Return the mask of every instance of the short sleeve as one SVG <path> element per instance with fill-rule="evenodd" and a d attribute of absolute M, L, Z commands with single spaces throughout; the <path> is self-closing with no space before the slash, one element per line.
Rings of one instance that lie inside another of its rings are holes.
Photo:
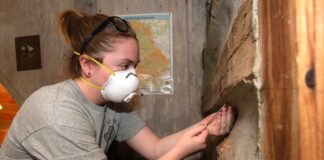
<path fill-rule="evenodd" d="M 88 133 L 83 130 L 79 130 L 74 128 L 56 125 L 48 127 L 43 128 L 35 132 L 25 139 L 22 144 L 27 151 L 34 157 L 38 159 L 58 159 L 62 160 L 69 159 L 88 160 L 89 159 L 100 160 L 107 159 L 102 149 L 96 144 L 95 137 L 91 134 Z"/>
<path fill-rule="evenodd" d="M 130 139 L 134 136 L 142 129 L 145 127 L 145 123 L 139 116 L 135 111 L 131 111 L 133 112 L 126 112 L 120 113 L 120 121 L 118 130 L 116 136 L 116 140 L 120 142 L 122 141 L 126 141 Z"/>

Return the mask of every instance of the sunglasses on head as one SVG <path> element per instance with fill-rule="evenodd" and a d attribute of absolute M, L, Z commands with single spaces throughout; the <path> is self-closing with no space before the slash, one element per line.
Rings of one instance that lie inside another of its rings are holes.
<path fill-rule="evenodd" d="M 105 27 L 111 23 L 114 25 L 115 29 L 119 31 L 120 32 L 126 33 L 127 32 L 131 29 L 127 21 L 119 17 L 115 16 L 110 16 L 112 17 L 109 17 L 102 23 L 89 35 L 85 39 L 81 45 L 79 52 L 81 54 L 83 53 L 86 47 L 95 35 L 96 35 L 102 31 Z"/>

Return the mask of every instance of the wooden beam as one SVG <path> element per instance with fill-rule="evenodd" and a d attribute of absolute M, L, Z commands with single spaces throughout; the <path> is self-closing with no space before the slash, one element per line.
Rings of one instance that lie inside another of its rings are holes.
<path fill-rule="evenodd" d="M 317 137 L 317 159 L 324 159 L 324 105 L 324 44 L 324 1 L 322 0 L 315 0 L 314 3 L 314 10 L 315 32 L 315 44 L 314 48 L 315 54 L 315 65 L 316 71 L 315 75 L 316 89 L 316 109 Z"/>
<path fill-rule="evenodd" d="M 298 159 L 299 155 L 299 145 L 298 112 L 298 106 L 296 94 L 297 89 L 296 74 L 297 65 L 295 60 L 297 50 L 296 46 L 295 19 L 295 1 L 267 0 L 259 0 L 259 18 L 260 40 L 262 59 L 263 86 L 261 90 L 265 97 L 264 104 L 264 114 L 263 143 L 261 153 L 262 159 L 270 159 L 281 160 Z"/>
<path fill-rule="evenodd" d="M 263 59 L 264 87 L 262 88 L 265 94 L 265 111 L 264 138 L 262 152 L 263 154 L 262 159 L 291 160 L 313 160 L 324 159 L 324 93 L 324 75 L 323 71 L 324 65 L 324 2 L 321 0 L 312 0 L 308 1 L 304 0 L 290 1 L 273 0 L 269 1 L 265 0 L 261 0 L 259 4 L 260 12 L 259 16 L 261 45 Z M 315 88 L 309 87 L 306 82 L 306 74 L 313 69 L 315 70 Z"/>
<path fill-rule="evenodd" d="M 300 144 L 300 160 L 317 160 L 317 152 L 318 152 L 316 144 L 317 139 L 316 134 L 317 129 L 316 122 L 316 113 L 315 94 L 314 90 L 306 85 L 305 77 L 308 71 L 314 68 L 314 46 L 315 42 L 314 31 L 315 24 L 314 17 L 314 0 L 307 1 L 305 0 L 296 0 L 296 30 L 298 51 L 297 54 L 297 60 L 296 58 L 298 69 L 297 77 L 298 85 L 298 106 L 299 110 Z"/>

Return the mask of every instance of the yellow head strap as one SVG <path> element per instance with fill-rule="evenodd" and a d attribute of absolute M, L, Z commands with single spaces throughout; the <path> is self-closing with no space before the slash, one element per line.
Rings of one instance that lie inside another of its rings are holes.
<path fill-rule="evenodd" d="M 115 76 L 115 72 L 109 68 L 98 61 L 92 57 L 85 54 L 86 57 L 94 62 L 109 72 L 111 75 Z M 79 56 L 81 55 L 79 52 L 75 51 L 73 51 L 73 53 Z"/>
<path fill-rule="evenodd" d="M 102 90 L 105 88 L 95 85 L 84 78 L 85 77 L 80 76 L 80 79 L 87 84 L 97 89 Z"/>

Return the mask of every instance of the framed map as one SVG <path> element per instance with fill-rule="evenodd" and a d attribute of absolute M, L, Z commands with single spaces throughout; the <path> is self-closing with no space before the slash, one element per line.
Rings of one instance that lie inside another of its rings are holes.
<path fill-rule="evenodd" d="M 173 94 L 173 74 L 172 33 L 172 13 L 159 13 L 157 14 L 146 14 L 124 15 L 119 16 L 123 18 L 130 22 L 131 25 L 137 34 L 137 37 L 139 41 L 140 49 L 140 57 L 141 61 L 137 68 L 136 68 L 138 76 L 140 80 L 140 93 L 144 95 L 159 94 Z"/>

